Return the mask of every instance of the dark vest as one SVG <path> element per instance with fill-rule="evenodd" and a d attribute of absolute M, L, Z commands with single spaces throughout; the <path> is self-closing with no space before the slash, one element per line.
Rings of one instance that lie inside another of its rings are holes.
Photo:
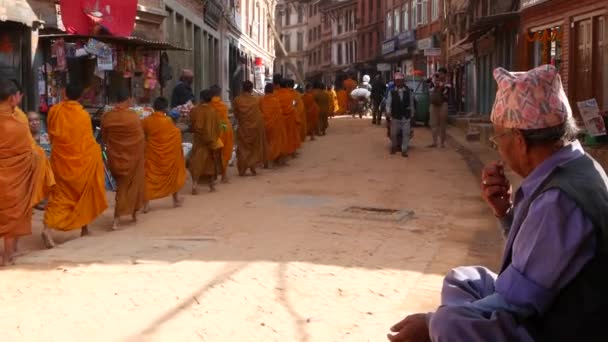
<path fill-rule="evenodd" d="M 543 314 L 526 319 L 523 323 L 535 341 L 584 341 L 588 342 L 608 340 L 607 330 L 608 324 L 608 178 L 600 165 L 588 155 L 584 155 L 555 170 L 531 197 L 522 209 L 521 219 L 515 221 L 511 227 L 516 235 L 523 220 L 527 214 L 531 202 L 542 193 L 550 189 L 558 189 L 568 195 L 594 224 L 597 240 L 597 251 L 595 256 L 558 295 L 547 311 Z M 512 255 L 512 241 L 505 254 L 501 273 L 510 264 Z M 548 256 L 548 258 L 560 256 Z"/>
<path fill-rule="evenodd" d="M 409 89 L 406 89 L 403 93 L 403 99 L 402 101 L 397 90 L 393 90 L 391 93 L 391 117 L 398 120 L 403 119 L 408 119 L 411 117 L 410 98 L 411 94 Z"/>

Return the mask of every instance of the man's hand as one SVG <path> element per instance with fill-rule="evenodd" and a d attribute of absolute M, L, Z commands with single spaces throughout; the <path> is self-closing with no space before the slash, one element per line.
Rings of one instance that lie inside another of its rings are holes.
<path fill-rule="evenodd" d="M 500 218 L 505 216 L 512 207 L 511 197 L 512 193 L 512 187 L 504 172 L 504 165 L 500 162 L 493 162 L 486 166 L 482 171 L 482 182 L 481 187 L 483 199 L 488 203 L 493 210 L 495 215 Z"/>
<path fill-rule="evenodd" d="M 389 341 L 394 342 L 431 342 L 427 321 L 427 314 L 414 314 L 407 317 L 389 329 L 393 332 L 387 335 Z"/>

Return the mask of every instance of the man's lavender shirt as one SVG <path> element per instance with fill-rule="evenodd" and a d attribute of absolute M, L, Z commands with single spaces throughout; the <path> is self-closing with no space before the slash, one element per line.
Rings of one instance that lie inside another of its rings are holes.
<path fill-rule="evenodd" d="M 572 199 L 558 189 L 552 189 L 542 193 L 531 204 L 527 215 L 516 232 L 511 228 L 505 252 L 512 248 L 511 262 L 497 278 L 495 284 L 495 293 L 471 303 L 462 303 L 486 314 L 496 311 L 508 311 L 521 318 L 535 314 L 542 314 L 547 310 L 560 291 L 568 284 L 595 255 L 596 243 L 593 224 Z M 522 207 L 556 168 L 584 155 L 583 147 L 576 141 L 561 149 L 540 165 L 529 175 L 525 178 L 515 196 L 512 217 L 507 218 L 509 222 L 518 221 L 518 215 L 524 215 Z"/>

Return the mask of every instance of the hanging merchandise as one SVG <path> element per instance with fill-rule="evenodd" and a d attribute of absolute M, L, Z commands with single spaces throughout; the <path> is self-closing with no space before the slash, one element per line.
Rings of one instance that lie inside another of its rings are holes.
<path fill-rule="evenodd" d="M 169 63 L 169 58 L 167 53 L 163 52 L 161 55 L 160 59 L 159 72 L 159 81 L 162 88 L 166 86 L 167 82 L 171 80 L 173 77 L 173 70 Z"/>
<path fill-rule="evenodd" d="M 112 52 L 112 50 L 110 46 L 100 41 L 90 38 L 84 48 L 90 54 L 98 56 L 111 56 Z"/>
<path fill-rule="evenodd" d="M 65 71 L 67 68 L 67 64 L 65 50 L 65 44 L 63 39 L 59 39 L 55 41 L 55 42 L 52 46 L 52 54 L 56 59 L 56 66 L 55 70 L 60 71 Z"/>
<path fill-rule="evenodd" d="M 158 83 L 158 77 L 157 73 L 158 67 L 158 62 L 155 56 L 145 55 L 144 74 L 144 88 L 150 90 L 156 88 Z"/>
<path fill-rule="evenodd" d="M 109 71 L 113 70 L 114 66 L 112 58 L 112 54 L 110 54 L 106 56 L 97 56 L 97 69 L 100 71 Z"/>

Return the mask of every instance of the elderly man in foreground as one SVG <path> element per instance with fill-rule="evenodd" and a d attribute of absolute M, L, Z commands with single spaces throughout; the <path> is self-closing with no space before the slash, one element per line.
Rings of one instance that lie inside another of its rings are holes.
<path fill-rule="evenodd" d="M 491 118 L 497 133 L 492 139 L 505 163 L 524 179 L 511 203 L 511 186 L 505 175 L 501 161 L 487 166 L 482 175 L 483 196 L 503 225 L 507 240 L 501 268 L 498 275 L 483 267 L 463 267 L 455 269 L 445 278 L 440 306 L 435 313 L 411 315 L 393 326 L 388 338 L 392 341 L 606 341 L 605 325 L 608 321 L 608 274 L 608 179 L 601 166 L 586 154 L 576 138 L 577 130 L 559 75 L 553 66 L 542 66 L 526 73 L 512 73 L 500 68 L 493 73 L 499 86 Z"/>

